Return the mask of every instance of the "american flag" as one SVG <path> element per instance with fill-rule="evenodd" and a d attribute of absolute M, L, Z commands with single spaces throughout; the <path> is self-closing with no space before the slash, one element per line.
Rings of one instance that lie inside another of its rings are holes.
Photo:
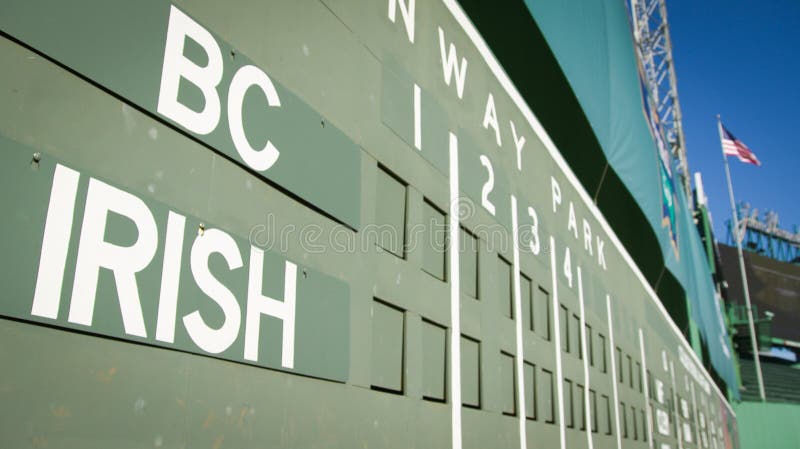
<path fill-rule="evenodd" d="M 755 155 L 743 142 L 738 139 L 730 132 L 724 126 L 720 125 L 722 131 L 721 135 L 723 151 L 725 155 L 732 155 L 737 156 L 740 161 L 758 166 L 761 166 L 760 162 Z"/>

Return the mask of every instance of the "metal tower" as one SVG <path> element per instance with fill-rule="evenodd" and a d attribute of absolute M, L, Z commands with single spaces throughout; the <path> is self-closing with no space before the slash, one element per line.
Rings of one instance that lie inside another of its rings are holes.
<path fill-rule="evenodd" d="M 796 225 L 793 233 L 779 228 L 779 218 L 777 213 L 773 211 L 767 211 L 760 220 L 758 209 L 752 209 L 748 203 L 742 202 L 737 205 L 737 215 L 742 234 L 742 245 L 744 249 L 784 262 L 800 264 L 800 231 Z M 735 244 L 734 236 L 730 221 L 728 221 L 728 244 Z"/>
<path fill-rule="evenodd" d="M 630 0 L 630 9 L 637 54 L 645 71 L 646 83 L 660 119 L 660 124 L 672 157 L 677 163 L 678 184 L 682 187 L 690 208 L 693 208 L 691 183 L 686 154 L 686 147 L 681 122 L 681 112 L 677 88 L 677 83 L 672 54 L 672 49 L 665 0 Z"/>

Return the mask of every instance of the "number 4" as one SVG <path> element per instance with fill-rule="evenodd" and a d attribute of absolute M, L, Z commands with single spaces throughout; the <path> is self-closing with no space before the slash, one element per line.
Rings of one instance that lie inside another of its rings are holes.
<path fill-rule="evenodd" d="M 565 257 L 563 265 L 563 273 L 568 281 L 568 285 L 571 289 L 573 286 L 573 278 L 571 264 L 571 255 L 569 247 L 565 247 Z"/>

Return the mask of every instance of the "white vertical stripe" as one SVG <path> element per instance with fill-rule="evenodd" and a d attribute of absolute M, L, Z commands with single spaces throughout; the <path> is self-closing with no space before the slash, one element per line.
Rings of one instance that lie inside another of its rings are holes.
<path fill-rule="evenodd" d="M 185 227 L 185 217 L 170 210 L 168 215 L 162 271 L 161 285 L 158 308 L 158 315 L 156 333 L 156 340 L 174 343 L 175 326 L 180 279 L 180 274 Z"/>
<path fill-rule="evenodd" d="M 295 342 L 295 313 L 297 278 L 297 265 L 287 260 L 285 264 L 284 289 L 283 307 L 279 308 L 279 319 L 282 319 L 282 352 L 281 363 L 283 367 L 292 369 L 294 366 Z"/>
<path fill-rule="evenodd" d="M 699 366 L 704 367 L 701 361 L 669 314 L 651 286 L 646 280 L 643 274 L 606 220 L 592 199 L 581 184 L 541 124 L 517 90 L 513 83 L 492 53 L 488 46 L 456 0 L 441 0 L 478 51 L 492 73 L 525 118 L 535 134 L 540 139 L 555 163 L 559 168 L 596 219 L 624 260 L 640 282 L 641 286 L 647 293 L 652 303 L 661 314 L 665 321 L 672 330 L 674 335 L 688 351 Z M 701 369 L 720 399 L 732 416 L 736 418 L 736 414 L 725 396 L 711 378 L 706 369 Z"/>
<path fill-rule="evenodd" d="M 564 413 L 564 402 L 561 343 L 560 334 L 560 304 L 558 298 L 557 275 L 557 269 L 555 251 L 555 240 L 551 234 L 550 241 L 552 296 L 552 302 L 556 361 L 556 376 L 558 404 L 558 418 L 560 441 L 560 449 L 566 449 Z"/>
<path fill-rule="evenodd" d="M 421 123 L 421 91 L 419 86 L 415 83 L 413 88 L 414 127 L 414 144 L 417 150 L 422 150 Z"/>
<path fill-rule="evenodd" d="M 580 329 L 582 353 L 584 377 L 584 399 L 585 421 L 584 425 L 586 430 L 588 449 L 593 449 L 592 422 L 590 391 L 589 358 L 588 353 L 586 335 L 586 329 L 584 295 L 582 284 L 582 271 L 580 267 L 577 267 L 577 273 L 579 300 L 580 323 L 581 329 Z"/>
<path fill-rule="evenodd" d="M 650 404 L 650 397 L 649 386 L 647 376 L 647 370 L 646 353 L 644 345 L 643 330 L 639 327 L 639 335 L 640 353 L 642 362 L 642 366 L 640 375 L 642 380 L 645 399 L 645 407 L 647 419 L 648 444 L 650 449 L 653 449 L 654 442 L 653 440 L 652 417 L 652 412 Z M 674 389 L 674 378 L 673 380 L 673 391 Z"/>
<path fill-rule="evenodd" d="M 618 381 L 616 368 L 615 346 L 613 328 L 613 323 L 611 309 L 610 295 L 606 296 L 608 326 L 611 361 L 612 375 L 612 385 L 614 405 L 617 449 L 622 449 L 621 438 L 621 431 L 619 413 Z"/>
<path fill-rule="evenodd" d="M 53 319 L 57 318 L 60 302 L 65 267 L 71 235 L 74 211 L 80 174 L 76 171 L 57 163 L 55 169 L 42 243 L 39 265 L 31 313 L 33 315 Z"/>
<path fill-rule="evenodd" d="M 456 135 L 450 131 L 449 146 L 450 198 L 449 219 L 450 261 L 451 313 L 451 357 L 450 361 L 451 369 L 452 445 L 452 449 L 461 449 L 462 445 L 461 416 L 462 401 L 461 396 L 460 349 L 461 332 L 460 327 L 460 298 L 459 245 L 459 185 L 458 162 L 458 144 Z"/>
<path fill-rule="evenodd" d="M 672 385 L 673 399 L 675 418 L 675 426 L 677 435 L 678 443 L 678 448 L 683 449 L 683 443 L 680 414 L 678 406 L 677 394 L 675 376 L 674 367 L 674 363 L 670 360 L 670 370 Z"/>
<path fill-rule="evenodd" d="M 697 404 L 696 399 L 694 381 L 690 382 L 693 409 L 694 413 L 695 435 L 695 444 L 697 448 L 701 447 L 700 431 L 699 420 L 699 416 Z"/>
<path fill-rule="evenodd" d="M 519 241 L 519 231 L 517 209 L 517 200 L 515 196 L 511 195 L 512 230 L 514 295 L 514 312 L 516 328 L 516 344 L 517 350 L 516 365 L 518 389 L 520 449 L 526 449 L 527 444 L 526 433 L 526 414 L 524 372 L 523 334 L 522 323 L 521 290 L 520 282 Z"/>

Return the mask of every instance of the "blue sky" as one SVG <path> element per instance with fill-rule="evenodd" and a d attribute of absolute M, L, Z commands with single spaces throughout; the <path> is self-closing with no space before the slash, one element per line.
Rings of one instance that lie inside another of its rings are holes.
<path fill-rule="evenodd" d="M 794 139 L 800 131 L 800 5 L 797 0 L 730 1 L 710 0 L 668 0 L 667 5 L 690 172 L 701 172 L 710 206 L 717 240 L 727 242 L 725 223 L 731 215 L 715 115 L 720 113 L 726 127 L 754 151 L 762 163 L 761 168 L 741 163 L 734 157 L 729 159 L 736 200 L 748 202 L 760 211 L 775 210 L 780 215 L 780 227 L 793 232 L 794 225 L 800 226 L 800 210 L 798 198 L 798 179 L 800 175 L 800 142 Z"/>

